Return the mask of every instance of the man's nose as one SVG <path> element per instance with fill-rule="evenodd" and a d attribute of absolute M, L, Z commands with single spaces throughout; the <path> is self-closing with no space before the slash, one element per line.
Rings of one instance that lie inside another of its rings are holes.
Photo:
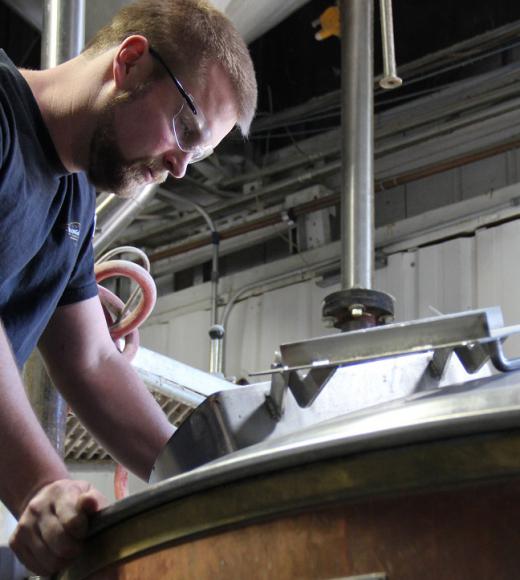
<path fill-rule="evenodd" d="M 167 169 L 173 177 L 178 178 L 178 179 L 184 177 L 189 162 L 192 154 L 184 152 L 178 149 L 168 152 L 164 157 L 164 161 Z"/>

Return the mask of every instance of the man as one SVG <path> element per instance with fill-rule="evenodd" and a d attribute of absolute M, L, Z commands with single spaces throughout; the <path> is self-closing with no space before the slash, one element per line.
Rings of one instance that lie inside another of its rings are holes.
<path fill-rule="evenodd" d="M 96 188 L 129 196 L 151 181 L 163 182 L 169 173 L 180 179 L 189 163 L 206 157 L 237 123 L 246 135 L 256 107 L 256 80 L 247 47 L 229 21 L 203 0 L 141 0 L 121 10 L 110 25 L 101 30 L 81 55 L 53 69 L 42 71 L 17 70 L 4 53 L 0 53 L 0 313 L 2 324 L 0 336 L 0 498 L 20 521 L 11 539 L 11 546 L 25 565 L 36 574 L 48 575 L 62 568 L 78 553 L 87 528 L 88 516 L 106 505 L 103 496 L 86 482 L 71 480 L 61 459 L 55 453 L 32 412 L 18 372 L 37 342 L 53 381 L 82 421 L 117 460 L 146 480 L 157 456 L 171 435 L 172 428 L 131 367 L 116 350 L 108 334 L 93 277 L 92 237 L 95 193 L 86 176 Z"/>

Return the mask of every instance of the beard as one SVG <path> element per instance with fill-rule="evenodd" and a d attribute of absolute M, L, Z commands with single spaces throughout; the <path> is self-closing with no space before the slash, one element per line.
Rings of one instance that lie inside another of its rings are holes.
<path fill-rule="evenodd" d="M 141 190 L 153 178 L 154 183 L 163 183 L 169 175 L 160 159 L 143 157 L 129 161 L 123 155 L 117 140 L 115 126 L 115 107 L 124 105 L 121 98 L 117 102 L 110 104 L 100 116 L 97 126 L 94 131 L 90 145 L 89 160 L 87 171 L 88 178 L 98 191 L 109 192 L 125 198 L 131 198 L 138 194 Z M 129 95 L 124 101 L 128 102 L 134 97 Z"/>

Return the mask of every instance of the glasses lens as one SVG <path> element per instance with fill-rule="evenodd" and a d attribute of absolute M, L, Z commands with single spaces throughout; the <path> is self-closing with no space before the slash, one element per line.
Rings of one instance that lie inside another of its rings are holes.
<path fill-rule="evenodd" d="M 191 157 L 188 164 L 192 164 L 202 160 L 208 157 L 213 154 L 214 150 L 209 146 L 205 148 L 200 148 L 200 149 L 193 152 Z"/>
<path fill-rule="evenodd" d="M 206 148 L 211 138 L 211 133 L 204 117 L 202 111 L 198 110 L 196 116 L 184 103 L 180 110 L 174 118 L 173 121 L 175 136 L 180 149 L 186 152 L 193 152 L 201 147 Z"/>

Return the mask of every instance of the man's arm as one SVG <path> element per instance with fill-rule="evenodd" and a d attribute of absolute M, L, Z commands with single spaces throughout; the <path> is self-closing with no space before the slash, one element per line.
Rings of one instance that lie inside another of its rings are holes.
<path fill-rule="evenodd" d="M 158 455 L 174 431 L 164 414 L 129 363 L 117 350 L 110 338 L 98 296 L 90 299 L 58 308 L 41 339 L 39 346 L 53 381 L 83 423 L 106 449 L 120 462 L 143 479 L 147 479 Z"/>
<path fill-rule="evenodd" d="M 109 335 L 99 299 L 95 298 L 58 308 L 48 325 L 39 345 L 52 379 L 84 424 L 115 458 L 143 478 L 147 478 L 159 453 L 174 431 L 160 408 L 132 368 L 114 346 Z M 107 500 L 87 482 L 70 480 L 65 467 L 52 448 L 31 410 L 4 334 L 0 338 L 0 353 L 5 353 L 0 362 L 0 465 L 10 466 L 9 478 L 0 478 L 0 492 L 10 508 L 19 517 L 19 524 L 11 538 L 10 545 L 24 564 L 33 572 L 48 575 L 65 567 L 81 551 L 81 541 L 86 535 L 89 515 L 102 508 Z"/>
<path fill-rule="evenodd" d="M 81 539 L 86 533 L 88 515 L 104 506 L 106 499 L 87 482 L 70 480 L 65 466 L 54 450 L 33 412 L 27 397 L 2 325 L 0 323 L 0 466 L 0 498 L 20 521 L 11 539 L 10 545 L 24 564 L 33 572 L 47 575 L 57 570 L 78 554 L 81 547 Z"/>
<path fill-rule="evenodd" d="M 66 468 L 55 452 L 33 412 L 27 397 L 3 327 L 0 326 L 0 463 L 4 476 L 0 478 L 0 497 L 15 516 L 19 517 L 29 500 L 41 488 L 52 481 L 67 477 Z"/>

